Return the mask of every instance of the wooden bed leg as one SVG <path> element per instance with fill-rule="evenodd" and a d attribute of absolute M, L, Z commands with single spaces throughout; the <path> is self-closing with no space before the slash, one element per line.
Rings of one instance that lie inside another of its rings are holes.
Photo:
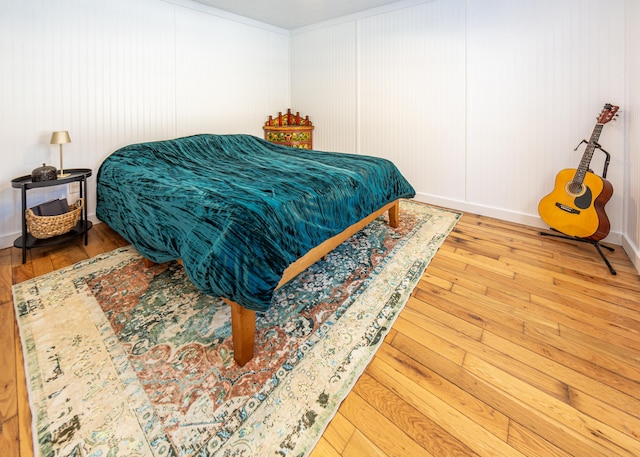
<path fill-rule="evenodd" d="M 250 310 L 230 300 L 222 298 L 231 307 L 232 329 L 232 335 L 234 351 L 234 358 L 238 365 L 243 366 L 253 358 L 255 334 L 255 311 Z"/>
<path fill-rule="evenodd" d="M 396 201 L 396 202 L 393 206 L 389 208 L 388 212 L 389 216 L 389 225 L 392 227 L 398 227 L 399 223 L 399 202 Z"/>

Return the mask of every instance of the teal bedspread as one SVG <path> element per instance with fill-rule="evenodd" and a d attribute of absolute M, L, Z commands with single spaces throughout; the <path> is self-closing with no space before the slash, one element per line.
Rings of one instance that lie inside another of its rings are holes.
<path fill-rule="evenodd" d="M 286 267 L 310 250 L 395 199 L 413 197 L 416 192 L 390 161 L 368 156 L 303 150 L 279 146 L 250 135 L 217 135 L 203 134 L 171 140 L 129 145 L 105 158 L 97 174 L 97 217 L 122 235 L 144 256 L 158 264 L 180 258 L 192 282 L 206 294 L 227 298 L 251 310 L 263 311 L 269 308 L 273 293 Z"/>

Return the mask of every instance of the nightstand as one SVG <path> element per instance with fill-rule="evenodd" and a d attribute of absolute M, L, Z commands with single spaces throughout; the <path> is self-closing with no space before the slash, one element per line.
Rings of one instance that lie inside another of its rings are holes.
<path fill-rule="evenodd" d="M 26 263 L 26 253 L 27 249 L 54 245 L 66 242 L 80 236 L 84 235 L 84 244 L 88 245 L 88 231 L 92 228 L 92 223 L 87 220 L 87 202 L 86 181 L 92 174 L 92 169 L 77 168 L 79 169 L 65 169 L 69 176 L 53 180 L 33 182 L 31 175 L 27 175 L 11 180 L 13 188 L 21 189 L 22 203 L 22 235 L 14 241 L 14 247 L 22 249 L 22 263 Z M 45 239 L 38 239 L 28 233 L 25 215 L 27 208 L 27 193 L 29 189 L 58 186 L 71 183 L 74 182 L 79 182 L 79 197 L 84 199 L 84 206 L 81 213 L 80 219 L 74 228 L 70 231 L 64 234 Z"/>
<path fill-rule="evenodd" d="M 308 116 L 302 118 L 298 112 L 294 116 L 288 108 L 286 115 L 281 113 L 274 119 L 271 115 L 263 127 L 265 134 L 265 139 L 270 142 L 286 146 L 304 149 L 312 149 L 312 135 L 314 127 Z"/>

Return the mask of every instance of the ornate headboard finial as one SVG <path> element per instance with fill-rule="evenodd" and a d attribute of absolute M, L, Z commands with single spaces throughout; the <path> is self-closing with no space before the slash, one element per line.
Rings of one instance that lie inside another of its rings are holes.
<path fill-rule="evenodd" d="M 309 119 L 308 115 L 303 119 L 297 111 L 295 115 L 291 114 L 291 109 L 288 109 L 286 114 L 283 115 L 281 111 L 275 119 L 269 114 L 268 120 L 265 124 L 265 127 L 278 126 L 312 126 L 312 123 Z"/>

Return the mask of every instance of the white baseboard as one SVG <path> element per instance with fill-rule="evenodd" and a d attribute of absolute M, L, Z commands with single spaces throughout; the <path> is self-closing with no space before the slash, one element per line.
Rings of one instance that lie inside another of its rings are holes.
<path fill-rule="evenodd" d="M 625 251 L 640 274 L 640 249 L 625 235 L 622 239 L 622 246 Z"/>
<path fill-rule="evenodd" d="M 443 198 L 425 194 L 417 194 L 415 198 L 418 201 L 448 208 L 460 211 L 491 217 L 498 219 L 548 230 L 548 226 L 536 215 L 534 216 L 476 204 Z M 640 249 L 631 242 L 628 237 L 624 236 L 621 232 L 610 232 L 608 236 L 602 240 L 606 243 L 620 246 L 623 248 L 640 274 Z"/>

